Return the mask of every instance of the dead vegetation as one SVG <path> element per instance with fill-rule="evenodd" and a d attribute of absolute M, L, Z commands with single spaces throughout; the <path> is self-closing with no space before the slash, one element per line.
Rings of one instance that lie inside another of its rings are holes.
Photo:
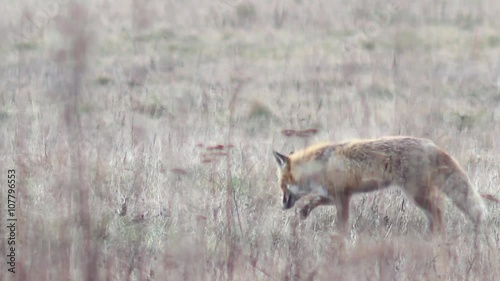
<path fill-rule="evenodd" d="M 473 226 L 449 203 L 445 211 L 446 231 L 440 238 L 426 235 L 426 217 L 397 190 L 357 196 L 352 204 L 351 229 L 349 237 L 336 235 L 335 208 L 319 208 L 304 222 L 292 211 L 282 212 L 271 150 L 292 151 L 317 141 L 388 135 L 408 135 L 431 138 L 457 158 L 481 192 L 499 195 L 500 113 L 498 38 L 500 5 L 491 1 L 426 2 L 306 1 L 204 1 L 97 1 L 81 2 L 50 0 L 43 3 L 26 0 L 7 4 L 0 30 L 5 39 L 0 45 L 2 56 L 0 95 L 1 170 L 16 169 L 18 176 L 18 219 L 16 275 L 7 272 L 6 262 L 0 263 L 0 280 L 500 280 L 500 205 L 491 203 L 488 207 L 490 214 L 476 248 L 472 232 Z M 0 207 L 0 237 L 6 237 L 6 208 Z M 2 203 L 7 199 L 5 187 L 0 190 Z M 6 253 L 7 243 L 0 243 L 0 253 Z"/>

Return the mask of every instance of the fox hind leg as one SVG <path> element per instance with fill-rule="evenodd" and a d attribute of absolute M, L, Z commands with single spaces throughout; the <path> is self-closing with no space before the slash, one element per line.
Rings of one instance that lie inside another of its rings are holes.
<path fill-rule="evenodd" d="M 442 231 L 442 203 L 441 199 L 433 186 L 423 186 L 419 189 L 427 191 L 422 193 L 417 193 L 413 198 L 415 202 L 425 213 L 427 217 L 429 224 L 429 228 L 432 233 L 434 233 Z"/>

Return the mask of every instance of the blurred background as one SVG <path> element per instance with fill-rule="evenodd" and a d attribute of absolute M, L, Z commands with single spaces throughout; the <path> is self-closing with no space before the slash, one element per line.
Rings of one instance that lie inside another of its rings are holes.
<path fill-rule="evenodd" d="M 351 206 L 350 233 L 347 237 L 338 236 L 335 207 L 317 208 L 306 221 L 299 221 L 293 209 L 282 212 L 272 149 L 287 153 L 317 142 L 400 135 L 430 138 L 456 158 L 480 192 L 499 196 L 500 166 L 500 2 L 491 0 L 377 1 L 230 0 L 186 1 L 49 0 L 39 1 L 6 1 L 1 5 L 0 32 L 0 74 L 0 166 L 6 183 L 8 169 L 16 169 L 17 230 L 16 239 L 16 274 L 9 273 L 7 262 L 0 262 L 1 280 L 500 280 L 500 205 L 488 204 L 490 214 L 475 248 L 472 224 L 446 199 L 446 231 L 441 237 L 427 234 L 425 215 L 397 189 L 355 196 Z M 1 184 L 0 237 L 7 237 L 7 185 Z M 0 246 L 3 261 L 9 248 L 5 239 Z"/>

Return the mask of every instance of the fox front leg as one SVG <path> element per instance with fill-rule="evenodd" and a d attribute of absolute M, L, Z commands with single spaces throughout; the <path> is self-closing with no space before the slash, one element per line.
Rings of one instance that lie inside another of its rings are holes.
<path fill-rule="evenodd" d="M 349 230 L 349 222 L 348 224 L 349 216 L 349 206 L 351 194 L 347 192 L 344 193 L 339 195 L 338 199 L 336 203 L 337 207 L 337 220 L 340 230 L 341 233 L 347 234 Z"/>
<path fill-rule="evenodd" d="M 331 204 L 331 200 L 329 198 L 317 195 L 316 195 L 309 197 L 307 203 L 299 210 L 299 214 L 301 219 L 306 219 L 309 215 L 312 210 L 317 207 L 321 205 L 327 205 Z"/>

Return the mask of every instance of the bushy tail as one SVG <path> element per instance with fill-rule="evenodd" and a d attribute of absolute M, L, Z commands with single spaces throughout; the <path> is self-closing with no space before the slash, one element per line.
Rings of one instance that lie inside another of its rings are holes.
<path fill-rule="evenodd" d="M 480 224 L 487 216 L 487 211 L 483 200 L 477 190 L 473 188 L 465 174 L 462 174 L 461 171 L 456 171 L 450 175 L 445 181 L 445 183 L 441 188 L 446 195 L 453 201 L 456 206 L 460 209 L 476 224 Z"/>
<path fill-rule="evenodd" d="M 440 157 L 440 166 L 436 184 L 440 190 L 447 195 L 459 209 L 471 219 L 477 227 L 487 218 L 487 211 L 483 200 L 477 190 L 473 187 L 465 173 L 458 164 L 450 155 L 445 154 Z"/>

